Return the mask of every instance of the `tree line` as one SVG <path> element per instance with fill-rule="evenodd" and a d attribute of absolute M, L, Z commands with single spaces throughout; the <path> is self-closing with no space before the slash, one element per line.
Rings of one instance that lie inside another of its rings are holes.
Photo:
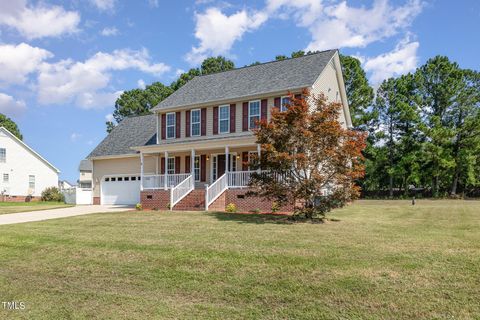
<path fill-rule="evenodd" d="M 353 57 L 341 55 L 342 68 L 348 100 L 355 129 L 368 132 L 367 146 L 364 151 L 366 174 L 359 182 L 365 196 L 407 196 L 414 190 L 421 190 L 424 194 L 434 197 L 449 195 L 480 195 L 480 72 L 473 70 L 460 68 L 458 64 L 443 56 L 435 56 L 411 73 L 397 77 L 384 80 L 376 90 L 370 85 L 359 60 Z M 221 56 L 206 58 L 199 68 L 193 68 L 183 74 L 168 86 L 156 81 L 145 88 L 126 91 L 117 99 L 113 115 L 117 124 L 126 116 L 150 114 L 150 109 L 196 76 L 234 69 L 235 63 Z M 301 51 L 292 52 L 291 57 L 297 57 L 313 53 Z M 107 131 L 110 132 L 116 124 L 107 121 Z M 279 54 L 275 60 L 282 60 L 289 57 Z M 260 64 L 255 62 L 250 65 Z"/>

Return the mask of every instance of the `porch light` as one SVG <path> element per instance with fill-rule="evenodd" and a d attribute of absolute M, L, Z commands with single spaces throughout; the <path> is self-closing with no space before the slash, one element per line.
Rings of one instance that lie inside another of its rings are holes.
<path fill-rule="evenodd" d="M 207 154 L 206 160 L 209 161 L 209 156 Z"/>
<path fill-rule="evenodd" d="M 237 160 L 240 159 L 240 156 L 237 154 L 236 158 Z"/>

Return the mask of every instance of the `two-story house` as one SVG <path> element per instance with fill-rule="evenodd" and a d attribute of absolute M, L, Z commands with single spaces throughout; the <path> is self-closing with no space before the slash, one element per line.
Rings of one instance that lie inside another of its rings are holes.
<path fill-rule="evenodd" d="M 5 128 L 0 126 L 0 201 L 23 202 L 27 200 L 39 200 L 41 196 L 41 192 L 49 187 L 58 187 L 58 175 L 60 171 L 44 158 Z"/>
<path fill-rule="evenodd" d="M 284 108 L 288 100 L 288 93 L 300 94 L 305 87 L 315 94 L 322 93 L 331 101 L 338 101 L 344 105 L 340 121 L 346 126 L 351 126 L 351 122 L 338 52 L 335 49 L 301 57 L 249 66 L 228 71 L 196 77 L 153 108 L 153 115 L 126 118 L 88 155 L 93 165 L 93 202 L 99 204 L 133 204 L 141 202 L 144 208 L 165 209 L 169 207 L 179 210 L 222 210 L 230 203 L 235 203 L 240 211 L 256 210 L 269 211 L 272 205 L 264 200 L 245 196 L 251 172 L 248 167 L 248 159 L 254 153 L 260 152 L 260 148 L 256 143 L 252 130 L 260 119 L 269 119 L 273 107 Z"/>

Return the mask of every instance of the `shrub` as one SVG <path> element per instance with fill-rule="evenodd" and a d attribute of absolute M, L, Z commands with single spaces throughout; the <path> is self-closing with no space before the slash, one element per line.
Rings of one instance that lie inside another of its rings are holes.
<path fill-rule="evenodd" d="M 141 203 L 137 203 L 135 207 L 137 211 L 139 211 L 143 210 L 143 207 Z"/>
<path fill-rule="evenodd" d="M 172 204 L 168 203 L 166 205 L 167 210 L 170 210 L 171 209 L 171 205 Z"/>
<path fill-rule="evenodd" d="M 277 213 L 275 212 L 279 211 L 280 207 L 278 203 L 279 202 L 274 201 L 272 204 L 272 205 L 271 209 L 272 213 Z"/>
<path fill-rule="evenodd" d="M 64 202 L 65 202 L 65 198 L 64 196 L 57 187 L 49 187 L 42 191 L 41 196 L 41 200 L 44 201 Z"/>
<path fill-rule="evenodd" d="M 226 212 L 233 213 L 237 212 L 237 206 L 233 203 L 231 203 L 227 205 L 226 208 Z"/>

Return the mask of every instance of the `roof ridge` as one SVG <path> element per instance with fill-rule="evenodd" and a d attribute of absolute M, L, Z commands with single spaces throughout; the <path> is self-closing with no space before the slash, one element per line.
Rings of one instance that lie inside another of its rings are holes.
<path fill-rule="evenodd" d="M 303 58 L 314 55 L 320 54 L 331 51 L 338 51 L 338 49 L 326 49 L 328 50 L 324 50 L 308 54 L 307 53 L 302 56 L 296 57 L 288 57 L 284 59 L 280 60 L 273 60 L 257 64 L 245 65 L 245 66 L 232 69 L 228 70 L 219 71 L 207 74 L 203 74 L 196 76 L 192 79 L 197 78 L 213 75 L 221 73 L 225 73 L 234 71 L 247 68 L 260 66 L 261 65 L 284 62 L 290 60 L 298 59 Z"/>

